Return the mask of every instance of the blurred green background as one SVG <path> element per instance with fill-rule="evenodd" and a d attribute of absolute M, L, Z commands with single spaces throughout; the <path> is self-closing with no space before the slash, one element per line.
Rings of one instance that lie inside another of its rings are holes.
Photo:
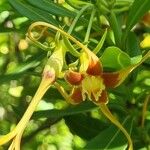
<path fill-rule="evenodd" d="M 78 150 L 83 149 L 90 150 L 98 144 L 101 143 L 102 148 L 106 143 L 106 147 L 110 145 L 112 149 L 118 149 L 123 150 L 127 143 L 123 135 L 102 115 L 97 107 L 89 102 L 85 102 L 79 106 L 71 106 L 65 102 L 61 95 L 57 91 L 55 88 L 51 88 L 41 101 L 26 130 L 22 140 L 22 150 Z M 0 135 L 3 135 L 9 132 L 18 122 L 25 111 L 38 87 L 40 80 L 41 73 L 47 57 L 47 52 L 44 51 L 38 48 L 26 38 L 26 33 L 29 26 L 33 21 L 23 16 L 19 13 L 9 4 L 7 0 L 1 0 L 0 3 Z M 129 132 L 132 128 L 132 134 L 135 150 L 148 150 L 150 143 L 150 107 L 148 106 L 145 124 L 145 129 L 141 128 L 140 124 L 144 99 L 150 90 L 150 62 L 148 61 L 131 74 L 127 82 L 121 86 L 115 89 L 111 89 L 109 92 L 110 102 L 109 107 L 125 126 Z M 0 146 L 0 150 L 7 150 L 9 143 L 4 146 Z M 149 32 L 149 28 L 145 27 L 144 31 Z M 113 138 L 114 142 L 109 143 Z M 82 148 L 86 146 L 88 148 Z"/>

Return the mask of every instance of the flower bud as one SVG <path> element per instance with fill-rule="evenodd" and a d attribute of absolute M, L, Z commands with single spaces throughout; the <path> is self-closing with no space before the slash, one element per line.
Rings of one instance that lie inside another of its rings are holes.
<path fill-rule="evenodd" d="M 72 71 L 67 71 L 65 75 L 65 77 L 66 81 L 67 81 L 72 85 L 79 85 L 81 82 L 83 78 L 83 75 L 80 73 Z"/>

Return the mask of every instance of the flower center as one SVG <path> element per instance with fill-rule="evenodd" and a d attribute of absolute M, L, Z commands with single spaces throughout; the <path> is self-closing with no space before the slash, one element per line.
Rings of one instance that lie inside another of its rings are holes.
<path fill-rule="evenodd" d="M 96 101 L 98 101 L 100 96 L 101 96 L 102 91 L 105 89 L 105 84 L 104 86 L 103 79 L 99 76 L 95 76 L 87 75 L 82 81 L 82 94 L 85 101 L 85 95 L 86 93 L 88 97 L 91 101 L 93 97 Z"/>

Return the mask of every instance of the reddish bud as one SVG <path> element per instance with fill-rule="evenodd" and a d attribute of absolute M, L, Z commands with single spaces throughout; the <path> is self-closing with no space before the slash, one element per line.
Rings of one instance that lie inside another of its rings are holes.
<path fill-rule="evenodd" d="M 72 71 L 68 71 L 67 73 L 66 71 L 65 78 L 71 85 L 79 85 L 81 82 L 83 78 L 83 75 L 80 73 Z"/>

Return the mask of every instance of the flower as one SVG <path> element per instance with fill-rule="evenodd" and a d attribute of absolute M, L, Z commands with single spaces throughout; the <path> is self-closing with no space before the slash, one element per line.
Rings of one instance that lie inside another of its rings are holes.
<path fill-rule="evenodd" d="M 65 76 L 65 80 L 73 87 L 70 95 L 71 101 L 71 103 L 76 104 L 77 104 L 83 101 L 87 98 L 92 101 L 98 105 L 102 103 L 106 104 L 107 102 L 108 104 L 108 98 L 107 89 L 110 88 L 114 88 L 118 86 L 123 82 L 130 72 L 138 66 L 149 57 L 149 54 L 150 52 L 147 53 L 140 62 L 136 64 L 120 70 L 121 71 L 111 72 L 104 72 L 103 69 L 102 64 L 99 58 L 91 51 L 87 49 L 87 51 L 85 51 L 81 54 L 80 59 L 80 63 L 81 63 L 79 71 L 74 71 L 72 70 L 66 71 Z"/>
<path fill-rule="evenodd" d="M 103 72 L 102 64 L 99 59 L 93 52 L 89 51 L 85 52 L 83 52 L 80 57 L 81 66 L 80 67 L 79 72 L 78 72 L 71 70 L 67 71 L 65 75 L 65 77 L 66 81 L 70 83 L 73 87 L 72 91 L 70 96 L 73 101 L 73 103 L 77 104 L 83 101 L 87 98 L 97 104 L 100 103 L 107 103 L 108 101 L 108 99 L 107 88 L 112 87 L 116 87 L 119 82 L 119 73 L 117 72 L 113 73 L 109 73 Z"/>

